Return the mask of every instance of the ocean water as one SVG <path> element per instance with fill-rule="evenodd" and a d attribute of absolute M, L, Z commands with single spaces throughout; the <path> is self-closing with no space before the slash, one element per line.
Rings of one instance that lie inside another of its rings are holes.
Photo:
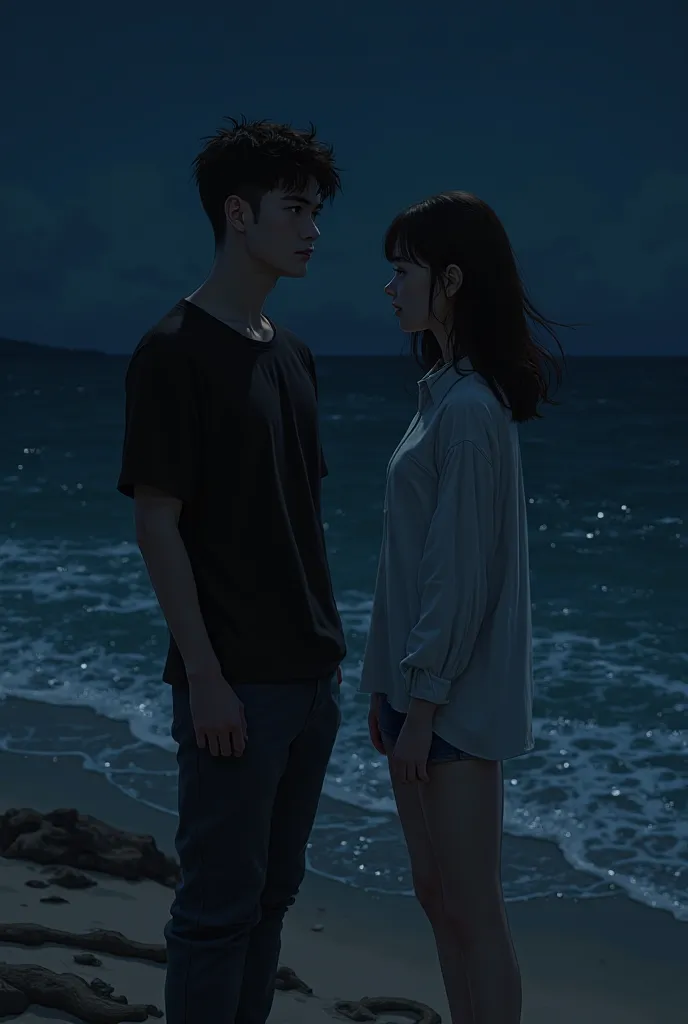
<path fill-rule="evenodd" d="M 556 843 L 564 858 L 552 858 L 545 842 L 520 845 L 504 864 L 505 892 L 511 901 L 549 895 L 595 897 L 625 889 L 632 897 L 688 921 L 688 526 L 688 359 L 572 359 L 560 404 L 521 432 L 530 524 L 536 679 L 535 751 L 505 764 L 506 832 Z M 175 814 L 174 746 L 169 737 L 170 691 L 160 680 L 167 636 L 133 537 L 131 503 L 115 492 L 122 431 L 124 358 L 27 349 L 0 354 L 0 747 L 39 755 L 71 753 L 136 799 Z M 411 359 L 321 358 L 319 364 L 323 439 L 331 471 L 324 492 L 325 521 L 335 588 L 349 644 L 342 695 L 344 721 L 332 761 L 310 852 L 310 868 L 358 886 L 405 893 L 410 891 L 409 870 L 385 768 L 367 740 L 365 701 L 355 691 L 369 618 L 379 544 L 385 465 L 414 411 L 418 372 Z M 9 713 L 8 696 L 26 698 L 29 712 L 19 717 Z M 93 708 L 100 718 L 64 711 L 52 713 L 49 706 Z"/>

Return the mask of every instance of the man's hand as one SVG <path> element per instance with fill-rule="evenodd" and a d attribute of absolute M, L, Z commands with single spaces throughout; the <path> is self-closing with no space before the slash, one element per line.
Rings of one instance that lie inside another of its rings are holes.
<path fill-rule="evenodd" d="M 374 692 L 371 696 L 368 718 L 368 722 L 370 738 L 373 745 L 376 750 L 383 755 L 387 755 L 380 730 L 379 723 L 379 707 L 381 695 Z"/>
<path fill-rule="evenodd" d="M 224 678 L 218 668 L 207 672 L 187 673 L 189 681 L 190 708 L 198 746 L 203 749 L 207 744 L 210 754 L 214 756 L 242 756 L 247 740 L 247 730 L 243 704 L 234 691 Z"/>
<path fill-rule="evenodd" d="M 427 770 L 427 761 L 432 741 L 432 718 L 428 716 L 415 717 L 409 714 L 402 727 L 389 762 L 392 779 L 397 782 L 403 783 L 420 781 L 425 782 L 429 781 Z"/>

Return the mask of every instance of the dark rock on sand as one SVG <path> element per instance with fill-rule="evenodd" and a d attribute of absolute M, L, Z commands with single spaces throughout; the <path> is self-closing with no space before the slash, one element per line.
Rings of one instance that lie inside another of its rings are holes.
<path fill-rule="evenodd" d="M 28 860 L 45 865 L 56 865 L 100 872 L 133 881 L 151 879 L 173 888 L 179 880 L 179 867 L 177 862 L 160 851 L 153 837 L 124 831 L 113 827 L 92 816 L 81 814 L 75 809 L 62 809 L 43 814 L 31 809 L 11 809 L 0 816 L 0 855 L 8 858 Z"/>
<path fill-rule="evenodd" d="M 307 995 L 313 995 L 313 990 L 303 980 L 298 977 L 294 970 L 281 964 L 277 972 L 275 986 L 276 990 L 291 991 L 297 991 Z"/>
<path fill-rule="evenodd" d="M 75 963 L 85 966 L 99 967 L 102 966 L 102 961 L 91 953 L 83 953 L 74 955 L 73 959 Z"/>

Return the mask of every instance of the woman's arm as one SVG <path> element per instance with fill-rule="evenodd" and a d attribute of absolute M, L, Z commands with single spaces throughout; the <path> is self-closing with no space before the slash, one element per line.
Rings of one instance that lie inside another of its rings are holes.
<path fill-rule="evenodd" d="M 446 704 L 452 684 L 466 668 L 470 660 L 486 609 L 488 589 L 488 568 L 495 536 L 493 467 L 486 453 L 472 441 L 462 441 L 448 450 L 440 475 L 437 505 L 429 530 L 418 574 L 418 582 L 421 598 L 419 617 L 407 640 L 407 653 L 401 664 L 407 690 L 412 699 L 410 712 L 414 717 L 432 715 L 438 705 Z"/>

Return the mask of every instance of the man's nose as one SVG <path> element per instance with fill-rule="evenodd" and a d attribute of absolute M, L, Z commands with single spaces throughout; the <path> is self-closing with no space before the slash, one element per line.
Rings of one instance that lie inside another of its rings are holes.
<path fill-rule="evenodd" d="M 314 220 L 312 218 L 309 222 L 304 235 L 303 236 L 304 240 L 310 241 L 314 241 L 320 236 L 320 232 Z"/>

